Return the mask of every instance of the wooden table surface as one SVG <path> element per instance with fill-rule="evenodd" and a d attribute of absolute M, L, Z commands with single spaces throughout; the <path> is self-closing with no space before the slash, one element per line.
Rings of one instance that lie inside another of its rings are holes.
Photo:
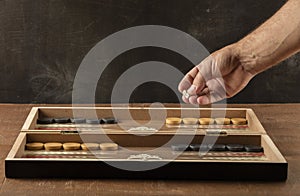
<path fill-rule="evenodd" d="M 5 178 L 4 169 L 4 161 L 14 142 L 30 110 L 33 105 L 7 104 L 0 104 L 0 156 L 1 160 L 0 165 L 0 195 L 97 195 L 215 195 L 275 195 L 300 195 L 300 104 L 269 104 L 255 105 L 251 104 L 237 105 L 228 105 L 228 107 L 243 107 L 252 108 L 268 133 L 281 152 L 287 160 L 289 164 L 289 172 L 287 181 L 283 182 L 247 182 L 225 181 L 179 181 L 157 180 L 135 180 L 81 179 L 11 179 Z M 42 105 L 46 107 L 51 105 Z"/>

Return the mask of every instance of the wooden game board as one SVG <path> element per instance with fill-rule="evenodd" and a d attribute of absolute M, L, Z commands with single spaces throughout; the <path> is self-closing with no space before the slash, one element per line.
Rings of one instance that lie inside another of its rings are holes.
<path fill-rule="evenodd" d="M 98 107 L 94 108 L 86 107 L 34 107 L 29 114 L 15 143 L 5 161 L 5 168 L 6 176 L 14 178 L 29 177 L 69 177 L 92 178 L 154 178 L 177 179 L 203 179 L 226 180 L 286 180 L 288 164 L 265 131 L 261 124 L 252 110 L 245 108 L 220 108 L 216 109 L 184 108 L 167 108 L 164 119 L 160 114 L 166 109 L 157 108 L 133 107 L 129 108 L 121 107 Z M 71 151 L 60 150 L 56 151 L 49 151 L 43 150 L 33 151 L 26 149 L 26 143 L 35 142 L 40 142 L 44 143 L 53 141 L 62 143 L 69 142 L 87 143 L 86 142 L 100 143 L 113 141 L 119 145 L 119 149 L 115 151 L 104 151 L 100 150 L 86 151 L 81 150 Z M 190 137 L 190 144 L 201 144 L 206 139 L 214 141 L 218 144 L 231 144 L 254 145 L 263 147 L 264 152 L 247 152 L 213 151 L 201 152 L 189 150 L 182 151 L 174 151 L 171 146 L 180 144 Z M 209 117 L 246 118 L 248 125 L 197 125 L 165 125 L 165 117 L 187 117 Z M 37 124 L 37 118 L 73 118 L 74 111 L 81 114 L 86 118 L 92 118 L 94 111 L 99 119 L 114 116 L 113 111 L 118 113 L 117 124 L 81 124 L 65 123 Z M 157 168 L 144 171 L 134 171 L 121 169 L 111 166 L 116 163 L 125 165 L 129 168 L 146 167 L 150 164 L 164 165 Z M 152 113 L 151 127 L 146 126 L 150 119 L 149 113 Z M 135 125 L 133 121 L 139 122 L 140 126 Z M 128 117 L 128 110 L 132 118 Z M 176 140 L 172 140 L 176 134 Z"/>

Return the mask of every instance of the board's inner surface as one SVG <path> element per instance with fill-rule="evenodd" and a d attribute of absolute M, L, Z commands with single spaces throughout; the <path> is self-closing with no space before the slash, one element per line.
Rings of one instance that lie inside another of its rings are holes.
<path fill-rule="evenodd" d="M 146 127 L 152 130 L 145 134 L 151 134 L 153 130 L 159 133 L 175 133 L 179 130 L 195 131 L 199 134 L 206 134 L 206 130 L 211 129 L 221 129 L 230 134 L 259 134 L 265 131 L 255 126 L 255 119 L 249 113 L 248 109 L 233 109 L 215 108 L 211 109 L 189 108 L 123 108 L 110 108 L 106 107 L 90 108 L 89 107 L 81 108 L 60 107 L 46 108 L 40 107 L 32 114 L 31 118 L 27 119 L 25 125 L 23 126 L 23 130 L 39 130 L 43 131 L 56 130 L 72 131 L 76 130 L 83 131 L 90 131 L 102 129 L 108 133 L 116 132 L 115 133 L 127 132 L 127 131 L 142 127 Z M 164 120 L 168 117 L 179 117 L 184 118 L 188 117 L 195 118 L 218 118 L 222 117 L 231 118 L 243 118 L 247 119 L 247 125 L 219 125 L 215 124 L 207 125 L 186 125 L 182 123 L 179 125 L 166 125 Z M 64 118 L 72 118 L 76 117 L 91 118 L 95 118 L 115 117 L 119 123 L 115 124 L 93 125 L 89 124 L 55 124 L 57 123 L 47 125 L 37 124 L 37 118 Z M 139 130 L 139 133 L 144 132 Z M 132 133 L 136 133 L 133 130 Z"/>
<path fill-rule="evenodd" d="M 74 152 L 61 152 L 37 151 L 31 151 L 25 150 L 25 144 L 32 142 L 59 142 L 63 143 L 68 142 L 91 143 L 116 142 L 121 148 L 116 152 L 111 153 L 112 156 L 123 157 L 128 157 L 127 150 L 134 149 L 135 152 L 143 153 L 149 151 L 154 151 L 167 159 L 176 155 L 176 160 L 225 160 L 229 158 L 231 160 L 250 160 L 255 161 L 259 156 L 261 161 L 269 161 L 277 158 L 272 155 L 270 160 L 267 154 L 273 154 L 268 147 L 268 142 L 262 142 L 263 139 L 259 133 L 265 133 L 258 123 L 260 124 L 252 110 L 244 109 L 204 109 L 182 108 L 168 108 L 164 109 L 158 108 L 82 108 L 71 108 L 67 107 L 53 108 L 45 108 L 41 107 L 36 109 L 31 115 L 27 122 L 26 137 L 26 142 L 21 146 L 23 153 L 18 153 L 18 157 L 24 157 L 34 155 L 52 156 L 87 157 L 95 156 L 81 150 Z M 218 144 L 231 144 L 254 145 L 266 147 L 267 151 L 264 153 L 253 153 L 209 152 L 204 156 L 200 156 L 198 152 L 187 151 L 179 155 L 171 149 L 171 145 L 176 144 L 200 144 L 203 143 L 212 142 Z M 178 125 L 166 125 L 165 121 L 167 117 L 194 118 L 244 118 L 248 121 L 246 125 L 202 125 L 198 124 L 194 125 L 187 125 L 182 123 Z M 49 124 L 37 124 L 37 118 L 72 118 L 74 117 L 95 118 L 95 114 L 97 118 L 116 117 L 118 124 L 100 124 L 94 125 L 85 123 L 83 124 L 74 124 L 70 123 L 62 124 L 57 123 Z M 215 135 L 207 135 L 207 130 L 224 130 L 229 133 L 234 133 L 225 136 Z M 151 130 L 134 130 L 140 127 L 154 128 Z M 74 134 L 70 131 L 79 131 Z M 98 154 L 104 153 L 100 150 Z M 69 130 L 71 134 L 66 134 Z"/>
<path fill-rule="evenodd" d="M 265 162 L 271 160 L 266 153 L 231 152 L 227 151 L 220 152 L 214 151 L 203 152 L 195 151 L 190 151 L 178 152 L 171 149 L 171 145 L 174 144 L 179 143 L 187 139 L 191 139 L 190 143 L 195 144 L 200 144 L 205 141 L 214 141 L 218 144 L 224 144 L 237 143 L 237 140 L 240 144 L 247 145 L 262 145 L 261 140 L 262 139 L 259 135 L 239 136 L 232 136 L 220 137 L 197 135 L 191 138 L 187 138 L 187 136 L 181 135 L 176 141 L 170 142 L 173 136 L 169 135 L 138 136 L 129 134 L 125 135 L 111 135 L 109 140 L 102 134 L 85 134 L 79 135 L 75 134 L 71 135 L 67 135 L 55 133 L 26 133 L 26 136 L 20 148 L 16 158 L 35 159 L 102 159 L 125 160 L 129 160 L 130 155 L 147 155 L 156 156 L 162 159 L 158 160 L 196 161 L 207 161 L 211 160 L 216 161 L 244 161 Z M 81 150 L 71 151 L 65 151 L 63 150 L 55 151 L 37 150 L 39 151 L 26 150 L 25 143 L 40 142 L 44 143 L 49 142 L 59 142 L 63 143 L 68 142 L 91 143 L 116 142 L 120 146 L 117 151 L 104 151 L 100 150 L 86 151 Z"/>
<path fill-rule="evenodd" d="M 248 160 L 255 161 L 268 161 L 268 159 L 263 152 L 256 153 L 240 152 L 231 152 L 227 151 L 221 152 L 197 152 L 193 151 L 177 152 L 172 151 L 169 147 L 163 147 L 157 150 L 151 148 L 139 147 L 132 147 L 122 148 L 116 151 L 100 151 L 102 150 L 86 151 L 79 150 L 77 151 L 62 151 L 64 150 L 56 151 L 47 151 L 43 150 L 37 151 L 33 151 L 25 150 L 21 158 L 47 158 L 45 159 L 54 158 L 63 158 L 76 159 L 80 158 L 85 159 L 104 159 L 127 160 L 142 160 L 147 159 L 144 161 L 151 160 L 200 160 L 220 160 L 235 161 L 233 160 L 242 161 Z M 142 156 L 146 154 L 148 156 Z"/>

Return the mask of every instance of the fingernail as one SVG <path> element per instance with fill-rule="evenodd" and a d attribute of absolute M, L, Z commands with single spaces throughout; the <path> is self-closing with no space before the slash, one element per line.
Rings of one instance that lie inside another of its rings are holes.
<path fill-rule="evenodd" d="M 193 91 L 195 91 L 197 87 L 195 85 L 191 85 L 189 89 L 188 88 L 187 93 L 191 94 L 196 93 Z"/>

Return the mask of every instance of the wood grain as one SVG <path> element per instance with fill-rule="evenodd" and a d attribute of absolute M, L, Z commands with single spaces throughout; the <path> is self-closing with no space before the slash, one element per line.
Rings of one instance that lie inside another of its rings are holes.
<path fill-rule="evenodd" d="M 217 181 L 178 181 L 156 180 L 135 180 L 85 179 L 86 180 L 73 179 L 8 179 L 4 177 L 3 169 L 4 169 L 3 157 L 6 157 L 25 119 L 33 105 L 12 105 L 2 104 L 0 112 L 0 135 L 2 138 L 0 145 L 0 155 L 1 159 L 0 168 L 1 195 L 48 195 L 55 193 L 71 195 L 168 195 L 244 195 L 248 196 L 257 195 L 294 195 L 300 192 L 300 123 L 299 119 L 300 115 L 300 104 L 276 104 L 270 105 L 266 104 L 256 105 L 228 105 L 228 107 L 248 107 L 253 109 L 264 127 L 281 152 L 285 157 L 289 163 L 289 174 L 286 182 L 239 182 Z"/>

